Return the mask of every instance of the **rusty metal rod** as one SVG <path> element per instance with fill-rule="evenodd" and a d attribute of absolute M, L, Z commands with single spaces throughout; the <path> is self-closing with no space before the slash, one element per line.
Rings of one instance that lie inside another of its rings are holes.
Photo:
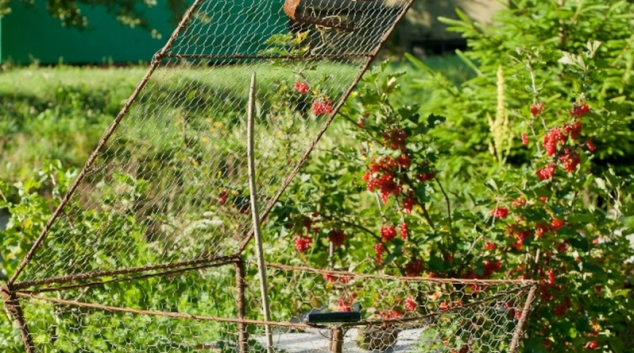
<path fill-rule="evenodd" d="M 6 285 L 0 289 L 5 307 L 9 312 L 16 322 L 20 333 L 23 344 L 27 353 L 36 353 L 35 345 L 26 322 L 23 311 L 20 305 L 19 300 L 14 292 Z"/>
<path fill-rule="evenodd" d="M 98 271 L 60 277 L 51 278 L 40 280 L 28 281 L 15 283 L 12 288 L 17 289 L 23 289 L 35 286 L 59 283 L 66 283 L 100 277 L 128 274 L 156 270 L 171 269 L 201 264 L 208 264 L 225 261 L 235 260 L 239 257 L 235 255 L 231 255 L 229 256 L 222 256 L 172 263 L 120 269 L 105 271 Z"/>
<path fill-rule="evenodd" d="M 512 339 L 511 345 L 509 349 L 509 353 L 516 353 L 519 348 L 521 337 L 524 331 L 524 327 L 526 323 L 533 300 L 534 302 L 535 293 L 538 287 L 537 285 L 534 285 L 529 292 L 523 309 Z"/>
<path fill-rule="evenodd" d="M 66 286 L 51 287 L 25 291 L 21 291 L 24 293 L 29 293 L 34 294 L 38 293 L 55 292 L 74 289 L 91 287 L 113 283 L 128 282 L 156 277 L 170 277 L 175 275 L 198 270 L 206 269 L 214 267 L 218 267 L 237 262 L 236 260 L 228 260 L 226 261 L 179 269 L 171 271 L 167 271 L 136 276 L 117 278 L 110 280 L 89 282 Z"/>
<path fill-rule="evenodd" d="M 368 274 L 336 270 L 324 270 L 300 266 L 293 266 L 274 263 L 267 263 L 266 267 L 287 271 L 292 271 L 309 272 L 319 274 L 328 274 L 338 276 L 376 279 L 395 280 L 403 282 L 416 282 L 442 284 L 472 284 L 485 286 L 507 284 L 527 286 L 538 284 L 538 281 L 532 280 L 490 280 L 468 279 L 443 278 L 406 277 L 378 274 Z"/>
<path fill-rule="evenodd" d="M 207 59 L 211 60 L 216 59 L 260 59 L 297 59 L 301 60 L 314 59 L 328 59 L 351 58 L 366 58 L 371 56 L 371 53 L 359 53 L 337 54 L 318 54 L 316 55 L 308 53 L 304 55 L 264 55 L 266 54 L 258 55 L 259 54 L 251 55 L 246 54 L 226 55 L 202 54 L 167 54 L 163 57 L 167 58 L 190 59 Z"/>
<path fill-rule="evenodd" d="M 255 320 L 216 317 L 203 315 L 196 315 L 185 313 L 135 309 L 124 307 L 119 307 L 68 300 L 42 296 L 19 292 L 15 292 L 17 297 L 54 303 L 64 305 L 80 307 L 89 309 L 100 310 L 119 313 L 127 313 L 141 315 L 146 315 L 166 317 L 180 319 L 189 319 L 199 321 L 211 321 L 237 324 L 242 323 L 249 325 L 267 325 L 281 327 L 287 327 L 305 329 L 314 328 L 315 326 L 300 323 L 282 322 L 278 322 Z"/>
<path fill-rule="evenodd" d="M 246 276 L 245 269 L 245 262 L 240 258 L 235 264 L 235 270 L 236 272 L 235 277 L 236 281 L 237 303 L 238 319 L 244 320 L 246 316 L 245 303 Z M 238 343 L 239 353 L 248 353 L 248 333 L 247 326 L 243 323 L 238 323 L 238 335 L 239 333 Z"/>

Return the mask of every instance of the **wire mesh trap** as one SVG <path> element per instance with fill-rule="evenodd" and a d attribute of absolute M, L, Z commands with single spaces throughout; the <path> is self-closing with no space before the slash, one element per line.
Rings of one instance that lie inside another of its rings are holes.
<path fill-rule="evenodd" d="M 267 352 L 266 326 L 272 330 L 273 351 L 278 352 L 465 352 L 514 352 L 519 342 L 522 323 L 526 320 L 535 284 L 516 281 L 494 281 L 403 278 L 381 275 L 370 275 L 267 264 L 267 279 L 270 286 L 271 321 L 262 321 L 262 304 L 257 281 L 252 280 L 258 270 L 255 263 L 235 260 L 232 266 L 222 266 L 212 270 L 182 271 L 155 277 L 137 277 L 131 282 L 121 278 L 81 287 L 51 288 L 19 291 L 15 294 L 20 302 L 29 329 L 34 351 L 43 352 L 71 351 L 86 352 Z M 360 309 L 361 321 L 309 324 L 306 317 L 317 312 L 348 312 Z M 222 307 L 238 298 L 237 303 L 230 308 Z M 173 293 L 173 297 L 158 294 Z"/>
<path fill-rule="evenodd" d="M 251 262 L 244 250 L 258 234 L 258 222 L 265 219 L 323 134 L 413 0 L 196 0 L 166 44 L 154 57 L 148 71 L 107 131 L 39 236 L 2 291 L 6 309 L 13 315 L 27 352 L 245 352 L 249 351 L 308 352 L 374 351 L 441 352 L 515 352 L 536 286 L 531 282 L 415 279 L 291 267 Z M 301 314 L 311 312 L 347 312 L 360 310 L 360 321 L 310 325 Z"/>

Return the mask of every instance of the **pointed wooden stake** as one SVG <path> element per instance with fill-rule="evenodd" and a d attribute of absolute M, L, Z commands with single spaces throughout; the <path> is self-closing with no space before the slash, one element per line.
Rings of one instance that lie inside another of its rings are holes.
<path fill-rule="evenodd" d="M 262 301 L 262 307 L 265 321 L 270 321 L 270 314 L 267 291 L 266 275 L 266 271 L 263 250 L 263 243 L 260 228 L 260 221 L 258 211 L 256 182 L 254 156 L 254 125 L 255 105 L 256 83 L 256 73 L 254 72 L 252 76 L 249 94 L 247 132 L 247 138 L 248 174 L 250 193 L 250 202 L 252 213 L 253 228 L 256 244 L 256 252 Z M 265 330 L 267 341 L 267 353 L 273 353 L 273 343 L 271 329 L 269 325 L 265 325 Z"/>

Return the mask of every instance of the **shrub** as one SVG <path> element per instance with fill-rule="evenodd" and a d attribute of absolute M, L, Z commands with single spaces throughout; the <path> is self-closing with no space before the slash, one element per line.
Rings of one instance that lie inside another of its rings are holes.
<path fill-rule="evenodd" d="M 324 268 L 332 263 L 338 268 L 412 276 L 482 278 L 529 278 L 541 281 L 539 302 L 536 306 L 527 332 L 526 351 L 581 351 L 591 346 L 617 352 L 634 348 L 631 338 L 633 302 L 627 287 L 632 265 L 628 260 L 634 252 L 624 234 L 629 234 L 628 220 L 632 207 L 630 179 L 620 177 L 611 169 L 593 173 L 592 162 L 601 147 L 592 144 L 590 138 L 602 138 L 600 125 L 613 126 L 619 118 L 594 107 L 594 91 L 586 82 L 601 77 L 600 59 L 594 57 L 601 44 L 591 41 L 583 54 L 563 53 L 561 58 L 567 77 L 576 77 L 579 90 L 572 104 L 563 103 L 547 88 L 535 87 L 536 95 L 524 103 L 527 146 L 508 143 L 514 129 L 500 105 L 487 136 L 492 142 L 494 152 L 489 165 L 472 166 L 473 172 L 468 180 L 453 178 L 448 161 L 473 157 L 473 152 L 465 153 L 462 147 L 446 149 L 438 137 L 449 122 L 437 115 L 420 116 L 419 107 L 399 105 L 399 74 L 383 74 L 384 65 L 368 75 L 340 114 L 346 119 L 348 135 L 354 136 L 354 146 L 329 145 L 322 147 L 329 152 L 313 156 L 273 214 L 276 219 L 268 224 L 271 243 L 291 244 L 301 240 L 300 256 L 279 255 L 281 260 L 295 264 L 302 263 Z M 520 50 L 515 57 L 524 67 L 544 64 L 533 50 Z M 519 148 L 531 159 L 519 167 L 504 161 Z M 502 90 L 504 76 L 498 72 L 497 87 L 501 96 L 514 96 L 514 90 Z M 530 83 L 530 77 L 542 78 L 529 69 L 522 76 Z M 332 258 L 328 256 L 331 241 L 336 249 Z"/>
<path fill-rule="evenodd" d="M 416 68 L 431 73 L 427 79 L 412 78 L 414 88 L 435 88 L 434 96 L 424 103 L 424 112 L 443 112 L 449 122 L 433 136 L 440 142 L 453 148 L 461 158 L 447 161 L 449 172 L 467 176 L 481 171 L 478 166 L 492 161 L 491 149 L 493 144 L 487 117 L 495 117 L 501 103 L 513 129 L 513 143 L 519 146 L 521 133 L 528 131 L 530 121 L 529 102 L 534 101 L 535 88 L 548 94 L 540 96 L 550 112 L 557 112 L 561 120 L 582 91 L 591 95 L 592 109 L 602 114 L 593 117 L 597 124 L 583 129 L 599 148 L 592 162 L 593 168 L 605 170 L 612 167 L 617 174 L 632 173 L 630 161 L 634 152 L 634 136 L 632 132 L 634 113 L 634 103 L 628 98 L 634 96 L 634 81 L 630 78 L 634 61 L 632 30 L 634 15 L 634 5 L 631 1 L 599 0 L 575 1 L 571 0 L 551 1 L 513 0 L 509 8 L 499 12 L 490 26 L 473 22 L 459 12 L 462 21 L 441 18 L 451 30 L 461 33 L 467 40 L 469 51 L 457 54 L 473 69 L 476 76 L 458 86 L 416 60 L 412 60 Z M 597 65 L 601 67 L 601 76 L 595 75 L 582 82 L 559 61 L 562 52 L 581 54 L 589 41 L 598 41 L 603 44 L 594 54 Z M 531 158 L 525 149 L 513 149 L 506 160 L 517 166 L 527 163 Z M 506 93 L 500 103 L 497 83 L 500 69 L 503 73 Z M 530 62 L 518 59 L 518 47 L 530 51 L 534 58 Z M 527 64 L 534 75 L 534 82 L 527 78 Z"/>

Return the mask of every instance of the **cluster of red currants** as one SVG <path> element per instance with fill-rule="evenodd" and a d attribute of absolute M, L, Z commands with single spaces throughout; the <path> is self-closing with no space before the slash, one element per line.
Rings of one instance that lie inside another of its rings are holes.
<path fill-rule="evenodd" d="M 312 104 L 312 109 L 314 114 L 318 116 L 323 115 L 329 114 L 333 112 L 333 104 L 332 100 L 323 97 L 319 97 L 314 100 Z M 310 90 L 308 83 L 302 81 L 298 81 L 294 83 L 294 90 L 301 94 L 307 94 Z"/>
<path fill-rule="evenodd" d="M 574 142 L 579 139 L 583 128 L 583 124 L 579 119 L 583 118 L 590 110 L 589 106 L 584 103 L 579 104 L 575 103 L 569 113 L 572 120 L 571 124 L 565 124 L 563 128 L 557 127 L 551 128 L 546 134 L 543 139 L 543 146 L 547 155 L 554 159 L 545 166 L 537 170 L 536 174 L 540 180 L 551 180 L 556 171 L 556 164 L 560 163 L 564 170 L 569 173 L 576 171 L 581 159 L 579 152 L 581 145 Z M 531 113 L 534 119 L 543 114 L 545 107 L 544 103 L 540 103 L 531 105 Z M 587 149 L 592 153 L 597 149 L 591 140 L 587 140 L 585 144 Z M 525 146 L 529 144 L 528 133 L 522 133 L 522 142 Z M 570 139 L 571 143 L 567 143 Z"/>

